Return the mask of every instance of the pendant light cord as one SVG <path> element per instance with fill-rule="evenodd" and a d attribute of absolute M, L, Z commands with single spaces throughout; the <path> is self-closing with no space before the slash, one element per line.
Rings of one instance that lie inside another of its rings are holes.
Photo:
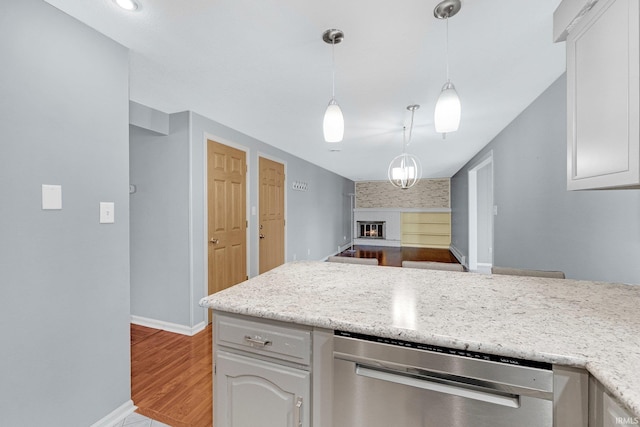
<path fill-rule="evenodd" d="M 406 148 L 412 141 L 412 134 L 414 122 L 414 119 L 415 109 L 411 109 L 411 119 L 410 124 L 409 137 L 407 141 L 406 134 L 406 126 L 403 127 L 403 154 L 406 150 Z"/>
<path fill-rule="evenodd" d="M 446 20 L 446 74 L 447 82 L 451 81 L 450 80 L 449 75 L 449 13 L 447 13 Z"/>
<path fill-rule="evenodd" d="M 402 154 L 405 154 L 406 150 L 407 143 L 406 136 L 406 126 L 404 126 L 403 129 L 403 147 Z"/>
<path fill-rule="evenodd" d="M 332 38 L 332 99 L 335 99 L 335 34 Z"/>

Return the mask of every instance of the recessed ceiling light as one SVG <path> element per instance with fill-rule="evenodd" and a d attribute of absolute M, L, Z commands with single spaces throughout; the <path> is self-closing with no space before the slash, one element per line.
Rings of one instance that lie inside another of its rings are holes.
<path fill-rule="evenodd" d="M 128 11 L 134 11 L 138 9 L 139 7 L 138 3 L 134 0 L 114 0 L 117 5 L 123 9 L 127 10 Z"/>

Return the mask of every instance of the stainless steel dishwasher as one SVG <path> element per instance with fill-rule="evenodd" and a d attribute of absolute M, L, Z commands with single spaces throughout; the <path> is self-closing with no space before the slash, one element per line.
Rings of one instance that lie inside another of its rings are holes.
<path fill-rule="evenodd" d="M 334 382 L 333 427 L 553 427 L 553 370 L 549 364 L 518 359 L 344 332 L 336 330 L 334 338 Z"/>

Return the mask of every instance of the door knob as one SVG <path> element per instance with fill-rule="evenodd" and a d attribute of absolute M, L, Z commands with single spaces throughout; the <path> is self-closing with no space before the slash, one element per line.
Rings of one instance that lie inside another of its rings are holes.
<path fill-rule="evenodd" d="M 261 233 L 259 235 L 260 240 L 261 239 L 264 239 L 265 237 L 266 236 Z"/>
<path fill-rule="evenodd" d="M 219 239 L 213 238 L 211 238 L 209 242 L 213 244 L 217 244 L 219 243 Z"/>

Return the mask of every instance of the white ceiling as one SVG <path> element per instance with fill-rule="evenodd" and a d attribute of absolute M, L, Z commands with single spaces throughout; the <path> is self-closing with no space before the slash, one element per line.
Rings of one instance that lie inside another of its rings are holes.
<path fill-rule="evenodd" d="M 461 11 L 449 21 L 451 78 L 462 100 L 461 128 L 444 139 L 433 129 L 433 108 L 445 79 L 445 22 L 433 17 L 433 9 L 440 0 L 138 0 L 142 7 L 136 12 L 121 11 L 112 0 L 45 0 L 130 49 L 130 99 L 168 113 L 191 110 L 353 180 L 385 180 L 389 162 L 402 150 L 402 128 L 409 123 L 408 104 L 421 104 L 415 115 L 414 139 L 408 150 L 421 158 L 424 178 L 450 177 L 565 71 L 564 44 L 552 44 L 552 15 L 560 0 L 463 0 Z M 331 94 L 331 47 L 322 41 L 322 33 L 331 27 L 343 30 L 346 39 L 335 47 L 336 75 L 336 98 L 345 116 L 345 137 L 338 152 L 332 152 L 322 138 L 322 118 Z"/>

